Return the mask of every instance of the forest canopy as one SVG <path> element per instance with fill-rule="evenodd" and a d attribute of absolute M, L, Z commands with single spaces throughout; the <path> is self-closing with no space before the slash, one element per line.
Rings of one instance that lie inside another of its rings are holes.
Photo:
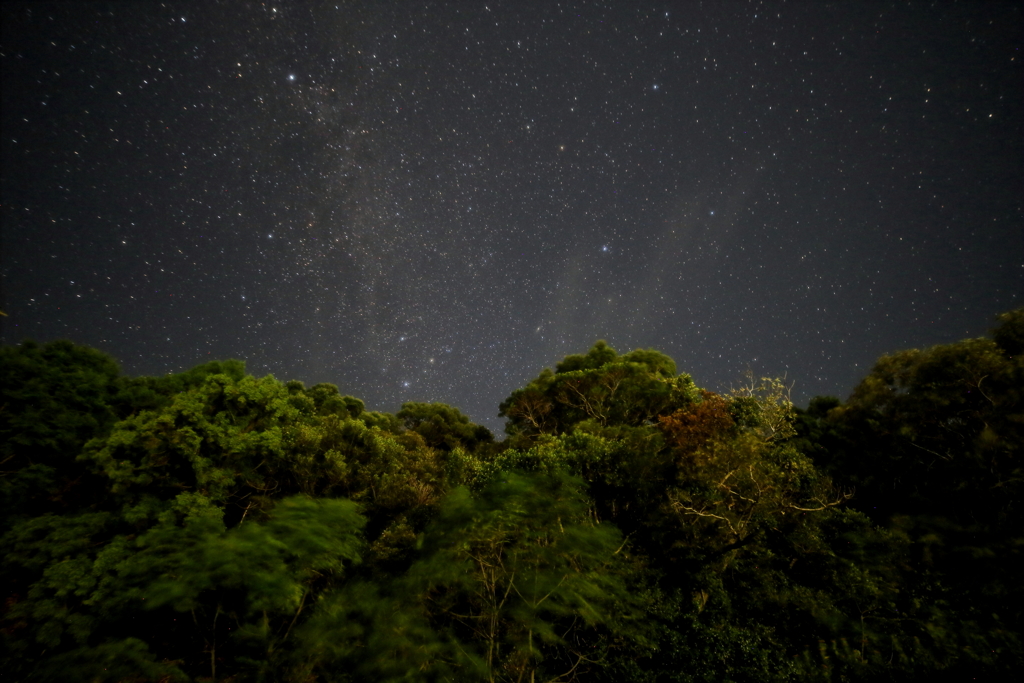
<path fill-rule="evenodd" d="M 408 402 L 395 414 L 372 411 L 334 386 L 252 377 L 238 360 L 215 361 L 166 377 L 128 377 L 107 354 L 67 341 L 0 347 L 0 581 L 4 588 L 1 666 L 11 681 L 607 681 L 644 683 L 714 681 L 916 681 L 940 675 L 1000 679 L 1024 667 L 1021 638 L 1022 450 L 1024 443 L 1024 308 L 1003 314 L 989 337 L 883 355 L 846 401 L 822 396 L 796 408 L 784 381 L 754 376 L 724 395 L 700 387 L 663 352 L 642 349 L 620 354 L 603 341 L 546 369 L 499 404 L 507 435 L 501 440 L 451 405 Z"/>

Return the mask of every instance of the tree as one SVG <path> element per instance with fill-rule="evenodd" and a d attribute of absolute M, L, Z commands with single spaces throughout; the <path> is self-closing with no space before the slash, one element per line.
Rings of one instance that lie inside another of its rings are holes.
<path fill-rule="evenodd" d="M 86 442 L 109 431 L 117 417 L 110 403 L 117 391 L 120 371 L 114 359 L 96 350 L 61 340 L 42 345 L 26 342 L 17 347 L 0 347 L 0 506 L 3 522 L 2 532 L 13 519 L 75 508 L 87 499 L 93 484 L 85 468 L 74 460 Z"/>
<path fill-rule="evenodd" d="M 306 593 L 323 590 L 326 573 L 320 559 L 308 567 L 303 555 L 318 543 L 329 545 L 330 563 L 352 559 L 354 504 L 328 500 L 313 504 L 309 496 L 356 488 L 360 481 L 359 465 L 387 449 L 372 450 L 364 459 L 362 445 L 387 441 L 389 435 L 350 417 L 354 400 L 335 400 L 337 392 L 321 387 L 308 397 L 299 384 L 284 385 L 273 379 L 200 372 L 181 385 L 188 388 L 149 409 L 134 411 L 88 443 L 77 459 L 93 477 L 88 509 L 16 519 L 3 539 L 2 578 L 8 592 L 4 617 L 6 649 L 19 664 L 13 670 L 44 672 L 43 663 L 64 662 L 83 671 L 95 669 L 102 653 L 125 652 L 126 657 L 178 660 L 190 674 L 196 672 L 194 639 L 206 642 L 199 649 L 224 652 L 227 631 L 250 633 L 249 646 L 237 646 L 221 668 L 241 667 L 239 656 L 276 662 L 285 612 L 298 619 Z M 195 632 L 178 619 L 141 615 L 141 606 L 170 604 L 189 605 Z M 336 533 L 348 534 L 348 546 L 329 543 Z M 210 654 L 207 674 L 222 660 L 220 655 Z M 405 455 L 404 447 L 389 442 L 390 454 Z M 252 604 L 263 604 L 261 617 L 253 622 Z M 157 578 L 171 567 L 172 582 Z M 169 600 L 175 590 L 194 592 Z M 265 642 L 260 654 L 252 650 L 257 641 Z M 366 487 L 388 491 L 375 480 Z M 352 436 L 368 435 L 362 442 L 350 443 Z M 395 486 L 410 488 L 404 478 Z M 224 600 L 208 602 L 215 593 Z"/>
<path fill-rule="evenodd" d="M 555 372 L 545 370 L 525 388 L 516 391 L 501 404 L 499 415 L 508 418 L 506 430 L 511 435 L 533 436 L 543 433 L 557 434 L 570 431 L 581 422 L 592 421 L 600 425 L 628 425 L 637 426 L 654 423 L 657 418 L 696 399 L 698 392 L 689 375 L 675 375 L 675 363 L 665 355 L 653 350 L 639 350 L 620 356 L 603 341 L 598 341 L 586 355 L 570 355 L 558 364 Z"/>
<path fill-rule="evenodd" d="M 1009 355 L 991 339 L 972 339 L 922 350 L 909 350 L 881 357 L 867 377 L 856 388 L 846 404 L 831 411 L 830 418 L 844 429 L 852 442 L 843 459 L 833 466 L 858 487 L 860 504 L 880 520 L 897 513 L 939 514 L 963 523 L 983 519 L 1007 525 L 1019 525 L 1022 521 L 1018 505 L 1022 480 L 1019 456 L 1024 439 L 1024 393 L 1020 388 L 1024 373 L 1022 357 Z M 1016 334 L 999 327 L 995 333 L 1005 340 Z M 1015 316 L 1007 316 L 1007 328 L 1017 324 Z"/>
<path fill-rule="evenodd" d="M 448 451 L 461 446 L 472 453 L 481 445 L 493 442 L 493 435 L 486 427 L 474 424 L 456 408 L 440 403 L 428 403 L 406 402 L 396 416 L 403 421 L 405 428 L 419 434 L 428 446 Z"/>
<path fill-rule="evenodd" d="M 726 396 L 699 389 L 667 356 L 651 349 L 619 355 L 603 341 L 556 364 L 502 402 L 509 438 L 501 444 L 452 406 L 407 402 L 398 415 L 370 411 L 334 385 L 249 377 L 239 361 L 214 362 L 162 378 L 125 378 L 104 354 L 65 342 L 0 350 L 3 522 L 0 538 L 0 585 L 5 586 L 0 667 L 14 680 L 127 681 L 245 680 L 336 681 L 673 681 L 917 680 L 937 676 L 1006 678 L 1024 666 L 1020 613 L 1021 453 L 1024 433 L 1024 309 L 1002 315 L 991 337 L 883 356 L 846 403 L 821 396 L 799 411 L 782 380 L 752 377 Z"/>
<path fill-rule="evenodd" d="M 279 500 L 261 521 L 250 521 L 226 530 L 222 511 L 201 498 L 183 494 L 174 514 L 165 516 L 134 543 L 139 550 L 117 565 L 118 580 L 137 589 L 146 609 L 163 612 L 153 617 L 173 634 L 178 615 L 189 615 L 202 649 L 188 653 L 184 643 L 173 654 L 186 657 L 182 665 L 195 675 L 206 669 L 212 680 L 217 680 L 219 662 L 222 675 L 252 668 L 266 675 L 287 666 L 286 650 L 291 644 L 289 639 L 304 610 L 326 589 L 339 584 L 348 565 L 359 563 L 360 531 L 365 522 L 352 502 L 344 500 L 314 500 L 300 496 Z"/>
<path fill-rule="evenodd" d="M 997 316 L 999 323 L 992 331 L 992 339 L 1008 358 L 1015 358 L 1024 353 L 1024 307 Z"/>
<path fill-rule="evenodd" d="M 700 393 L 700 401 L 679 409 L 670 415 L 659 417 L 659 426 L 669 443 L 678 454 L 694 453 L 710 440 L 730 429 L 735 423 L 730 413 L 730 404 L 719 395 L 702 389 Z"/>
<path fill-rule="evenodd" d="M 421 614 L 421 625 L 429 623 L 438 654 L 431 662 L 406 662 L 402 669 L 427 666 L 453 671 L 457 680 L 534 680 L 543 674 L 543 680 L 564 680 L 600 664 L 604 650 L 611 646 L 608 634 L 627 634 L 629 620 L 635 610 L 635 601 L 628 595 L 621 573 L 621 538 L 613 527 L 589 521 L 583 482 L 561 473 L 507 474 L 476 495 L 461 487 L 449 495 L 423 537 L 420 557 L 399 584 L 406 614 Z M 389 668 L 408 648 L 398 647 L 366 654 L 374 659 L 361 665 L 382 680 L 381 667 Z"/>
<path fill-rule="evenodd" d="M 874 519 L 913 541 L 905 572 L 902 604 L 904 632 L 919 638 L 937 668 L 999 676 L 1023 666 L 1020 605 L 1023 601 L 1017 578 L 1024 523 L 1019 503 L 1022 492 L 1021 446 L 1024 442 L 1024 366 L 1017 341 L 1024 336 L 1024 313 L 1020 310 L 1002 315 L 991 339 L 971 339 L 921 350 L 912 349 L 881 357 L 844 405 L 832 407 L 817 425 L 830 474 L 858 492 L 851 503 Z"/>

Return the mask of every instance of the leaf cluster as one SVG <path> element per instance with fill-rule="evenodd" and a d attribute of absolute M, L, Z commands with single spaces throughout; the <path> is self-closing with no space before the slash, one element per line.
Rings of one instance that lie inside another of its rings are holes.
<path fill-rule="evenodd" d="M 212 362 L 166 378 L 125 378 L 112 358 L 66 341 L 0 348 L 1 582 L 5 587 L 0 662 L 10 680 L 97 681 L 706 681 L 910 681 L 935 676 L 1005 678 L 1023 666 L 1019 570 L 1022 541 L 1020 448 L 1024 440 L 1024 310 L 1002 315 L 991 337 L 883 356 L 846 402 L 821 396 L 799 410 L 784 379 L 751 375 L 726 395 L 704 390 L 659 351 L 640 349 L 621 355 L 603 341 L 546 369 L 500 404 L 508 438 L 501 443 L 453 406 L 408 402 L 395 414 L 373 411 L 332 385 L 251 377 L 239 361 Z"/>

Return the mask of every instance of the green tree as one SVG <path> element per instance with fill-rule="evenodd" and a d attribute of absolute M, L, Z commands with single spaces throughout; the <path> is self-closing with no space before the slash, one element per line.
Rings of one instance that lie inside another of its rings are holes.
<path fill-rule="evenodd" d="M 238 360 L 209 361 L 184 372 L 157 377 L 146 376 L 140 377 L 120 377 L 117 386 L 117 391 L 110 401 L 120 420 L 144 410 L 157 410 L 169 404 L 176 395 L 201 386 L 211 375 L 225 375 L 237 382 L 246 377 L 245 362 Z"/>
<path fill-rule="evenodd" d="M 849 453 L 849 461 L 836 465 L 862 490 L 862 500 L 878 506 L 880 519 L 899 512 L 934 512 L 962 519 L 977 515 L 994 518 L 1016 513 L 1012 501 L 1019 496 L 1021 470 L 1016 455 L 1020 449 L 1018 417 L 1024 410 L 1015 383 L 1020 371 L 1020 359 L 1007 357 L 991 339 L 974 339 L 924 350 L 909 350 L 881 357 L 867 377 L 856 388 L 847 403 L 833 411 L 832 416 L 852 434 L 861 432 L 857 446 L 871 444 L 863 453 Z"/>
<path fill-rule="evenodd" d="M 1024 307 L 997 316 L 998 323 L 992 331 L 992 339 L 1008 358 L 1017 358 L 1024 353 Z"/>
<path fill-rule="evenodd" d="M 543 433 L 559 434 L 569 431 L 578 423 L 592 421 L 600 425 L 624 425 L 639 426 L 655 422 L 660 415 L 666 414 L 696 399 L 699 394 L 689 375 L 675 375 L 675 363 L 668 357 L 654 350 L 638 350 L 620 356 L 603 341 L 598 341 L 586 355 L 569 355 L 556 366 L 555 372 L 546 369 L 523 389 L 517 390 L 500 405 L 500 415 L 507 418 L 506 431 L 511 435 L 533 436 Z"/>
<path fill-rule="evenodd" d="M 159 523 L 136 539 L 137 552 L 117 566 L 118 580 L 135 586 L 146 609 L 158 612 L 152 619 L 164 622 L 167 631 L 173 632 L 180 615 L 189 615 L 191 641 L 201 640 L 201 651 L 168 653 L 184 658 L 182 667 L 196 675 L 207 672 L 212 680 L 247 670 L 271 675 L 289 667 L 288 650 L 295 625 L 323 591 L 340 582 L 348 565 L 359 562 L 360 532 L 365 520 L 357 513 L 355 503 L 343 500 L 315 500 L 299 496 L 278 501 L 262 521 L 248 521 L 229 530 L 224 527 L 221 510 L 185 493 L 186 498 L 175 513 L 162 515 Z"/>
<path fill-rule="evenodd" d="M 493 435 L 486 427 L 474 424 L 456 408 L 440 403 L 427 403 L 405 402 L 396 416 L 403 421 L 405 428 L 413 431 L 420 435 L 428 446 L 449 451 L 460 446 L 471 452 L 476 451 L 480 445 L 493 442 Z"/>
<path fill-rule="evenodd" d="M 280 560 L 282 545 L 273 539 L 281 527 L 289 535 L 287 552 L 299 556 L 298 542 L 307 543 L 306 531 L 331 538 L 311 515 L 300 516 L 299 499 L 280 500 L 296 494 L 317 495 L 351 489 L 363 459 L 361 447 L 346 440 L 353 433 L 387 435 L 350 417 L 354 399 L 329 406 L 337 392 L 322 387 L 308 397 L 300 385 L 283 385 L 270 377 L 260 380 L 234 372 L 209 375 L 210 363 L 185 384 L 186 390 L 131 414 L 81 447 L 75 442 L 68 447 L 93 478 L 88 509 L 17 518 L 3 538 L 2 578 L 7 588 L 4 643 L 13 671 L 55 671 L 53 662 L 75 662 L 80 671 L 94 670 L 107 654 L 124 650 L 126 656 L 186 661 L 184 669 L 195 672 L 193 639 L 225 640 L 222 628 L 252 631 L 251 614 L 239 591 L 258 601 L 286 593 L 300 600 L 294 573 L 302 568 L 300 559 Z M 184 621 L 141 615 L 141 601 L 162 604 L 139 567 L 165 568 L 176 563 L 192 563 L 175 575 L 174 586 L 211 586 L 207 592 L 227 594 L 222 611 L 231 616 L 213 628 L 199 618 L 218 613 L 217 605 L 196 606 L 195 632 L 183 627 Z M 238 576 L 231 578 L 228 566 L 213 562 L 235 555 Z M 264 617 L 280 620 L 283 607 L 276 602 Z M 335 509 L 340 502 L 326 501 L 315 509 Z M 264 578 L 288 574 L 293 578 L 276 583 Z M 305 579 L 320 590 L 323 578 Z M 345 530 L 335 518 L 333 530 Z M 256 582 L 242 587 L 242 578 Z M 405 454 L 399 446 L 391 454 Z"/>
<path fill-rule="evenodd" d="M 373 412 L 335 386 L 249 377 L 240 361 L 214 362 L 161 378 L 125 378 L 104 354 L 65 342 L 0 349 L 0 451 L 4 460 L 0 582 L 5 588 L 0 666 L 15 680 L 125 681 L 246 680 L 337 681 L 548 680 L 669 681 L 918 680 L 939 675 L 1005 677 L 1023 666 L 1020 620 L 1020 452 L 1024 430 L 1024 309 L 1004 314 L 990 337 L 882 357 L 846 403 L 821 397 L 799 411 L 782 380 L 752 377 L 727 396 L 701 390 L 661 352 L 640 349 L 621 356 L 604 342 L 558 363 L 501 403 L 509 438 L 502 444 L 452 406 L 408 402 L 397 415 Z"/>
<path fill-rule="evenodd" d="M 28 341 L 16 347 L 0 347 L 0 513 L 4 530 L 12 519 L 71 509 L 85 503 L 94 484 L 87 470 L 74 460 L 86 442 L 109 431 L 117 418 L 111 402 L 118 389 L 119 368 L 112 358 L 96 350 L 61 340 L 42 345 Z"/>
<path fill-rule="evenodd" d="M 984 338 L 882 356 L 845 404 L 828 410 L 826 419 L 831 436 L 827 463 L 832 475 L 858 491 L 852 503 L 876 520 L 908 536 L 913 542 L 904 591 L 907 632 L 918 631 L 937 668 L 1001 675 L 1024 665 L 1019 604 L 1024 603 L 1017 578 L 1024 523 L 1019 504 L 1022 491 L 1021 446 L 1024 442 L 1024 366 L 1017 341 L 1024 336 L 1024 311 L 1003 314 L 990 340 Z"/>
<path fill-rule="evenodd" d="M 338 621 L 336 602 L 323 613 L 324 625 L 331 624 L 376 647 L 342 649 L 340 666 L 350 665 L 353 651 L 362 674 L 372 680 L 484 680 L 549 680 L 576 675 L 601 664 L 604 654 L 614 644 L 614 634 L 629 634 L 636 601 L 628 594 L 622 574 L 621 537 L 613 527 L 590 520 L 583 482 L 563 474 L 536 473 L 529 475 L 508 473 L 475 496 L 462 487 L 449 494 L 423 536 L 419 558 L 390 590 L 391 599 L 380 595 L 359 613 Z"/>
<path fill-rule="evenodd" d="M 317 413 L 323 415 L 333 415 L 358 419 L 365 413 L 365 406 L 362 400 L 354 397 L 341 395 L 336 385 L 325 383 L 320 383 L 304 390 L 305 395 L 312 399 Z"/>

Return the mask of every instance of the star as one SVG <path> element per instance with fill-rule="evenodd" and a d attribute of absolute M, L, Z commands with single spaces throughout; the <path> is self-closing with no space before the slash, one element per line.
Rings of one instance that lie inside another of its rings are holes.
<path fill-rule="evenodd" d="M 1024 120 L 1012 56 L 1018 11 L 1005 3 L 969 3 L 957 11 L 913 5 L 900 9 L 910 40 L 876 42 L 869 60 L 852 47 L 896 28 L 897 19 L 802 2 L 778 16 L 749 8 L 723 13 L 695 6 L 682 23 L 664 9 L 583 10 L 593 3 L 567 0 L 565 14 L 496 3 L 482 23 L 450 2 L 424 10 L 393 1 L 369 4 L 404 9 L 348 15 L 334 3 L 240 14 L 224 3 L 193 3 L 187 16 L 152 2 L 113 16 L 94 3 L 69 3 L 50 20 L 16 24 L 32 34 L 2 66 L 11 101 L 3 105 L 4 278 L 20 287 L 4 301 L 3 343 L 64 338 L 101 347 L 122 361 L 125 373 L 158 375 L 214 357 L 249 359 L 251 373 L 337 384 L 376 410 L 396 410 L 395 398 L 413 385 L 501 433 L 495 407 L 531 376 L 604 337 L 621 351 L 657 347 L 710 390 L 721 390 L 753 357 L 767 375 L 789 370 L 800 392 L 845 396 L 878 354 L 983 334 L 996 314 L 1019 306 L 1019 234 L 1020 128 L 991 129 L 991 121 Z M 280 313 L 258 331 L 237 323 L 257 304 Z M 967 59 L 935 61 L 936 46 Z"/>

